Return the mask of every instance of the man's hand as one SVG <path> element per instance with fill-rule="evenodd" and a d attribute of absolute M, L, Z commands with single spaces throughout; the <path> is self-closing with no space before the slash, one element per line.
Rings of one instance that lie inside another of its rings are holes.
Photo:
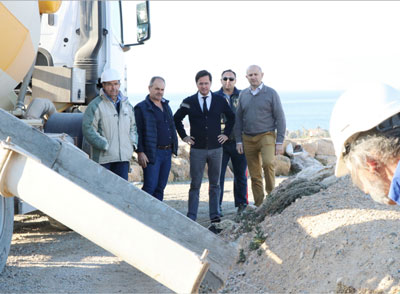
<path fill-rule="evenodd" d="M 191 136 L 185 136 L 187 137 L 183 138 L 183 141 L 188 144 L 191 145 L 195 144 L 194 143 L 194 140 L 195 138 Z"/>
<path fill-rule="evenodd" d="M 146 168 L 149 161 L 145 153 L 143 152 L 138 152 L 138 162 L 139 164 L 142 168 Z"/>
<path fill-rule="evenodd" d="M 283 155 L 283 144 L 276 144 L 275 147 L 275 155 Z"/>
<path fill-rule="evenodd" d="M 217 137 L 218 141 L 220 144 L 224 144 L 228 139 L 228 137 L 226 135 L 222 134 Z"/>
<path fill-rule="evenodd" d="M 236 145 L 236 149 L 239 154 L 243 154 L 243 144 L 241 143 L 237 143 Z"/>

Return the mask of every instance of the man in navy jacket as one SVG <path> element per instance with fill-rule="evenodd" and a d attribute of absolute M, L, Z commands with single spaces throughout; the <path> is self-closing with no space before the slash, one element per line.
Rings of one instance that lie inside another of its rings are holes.
<path fill-rule="evenodd" d="M 178 142 L 171 109 L 167 100 L 163 98 L 165 87 L 165 80 L 161 77 L 155 76 L 150 80 L 149 89 L 149 94 L 146 99 L 139 103 L 134 108 L 138 134 L 138 146 L 136 151 L 138 155 L 138 161 L 143 170 L 144 181 L 142 189 L 155 197 L 161 201 L 163 200 L 164 190 L 166 186 L 171 167 L 171 158 L 172 154 L 177 154 Z"/>
<path fill-rule="evenodd" d="M 212 224 L 220 221 L 219 210 L 220 187 L 219 183 L 222 155 L 222 144 L 227 141 L 234 124 L 234 114 L 225 98 L 215 94 L 210 91 L 212 79 L 211 74 L 207 71 L 203 70 L 197 73 L 195 79 L 198 90 L 196 94 L 184 99 L 174 116 L 174 119 L 177 131 L 182 140 L 191 146 L 190 155 L 190 168 L 191 184 L 189 192 L 188 211 L 187 216 L 196 221 L 199 201 L 199 194 L 206 162 L 208 166 L 209 190 L 209 213 Z M 186 115 L 189 117 L 190 129 L 190 137 L 185 131 L 182 121 Z M 221 114 L 224 114 L 226 118 L 226 125 L 223 133 L 221 133 Z"/>

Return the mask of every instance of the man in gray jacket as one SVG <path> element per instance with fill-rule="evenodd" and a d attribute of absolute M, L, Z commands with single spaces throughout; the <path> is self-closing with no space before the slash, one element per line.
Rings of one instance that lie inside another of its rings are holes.
<path fill-rule="evenodd" d="M 263 202 L 264 198 L 264 191 L 262 179 L 261 166 L 264 171 L 264 175 L 266 187 L 266 191 L 269 195 L 275 186 L 275 167 L 274 165 L 275 155 L 283 153 L 283 142 L 286 129 L 286 123 L 284 114 L 279 96 L 275 90 L 267 86 L 262 83 L 263 73 L 261 69 L 258 65 L 251 65 L 247 70 L 247 78 L 250 84 L 249 88 L 242 90 L 239 96 L 239 103 L 236 113 L 236 119 L 234 129 L 237 150 L 241 155 L 244 151 L 247 160 L 252 186 L 253 196 L 256 206 L 260 206 Z"/>
<path fill-rule="evenodd" d="M 99 163 L 106 168 L 127 180 L 130 164 L 130 160 L 137 145 L 138 139 L 133 107 L 125 96 L 119 91 L 120 85 L 120 76 L 118 72 L 113 69 L 106 69 L 101 76 L 102 88 L 99 95 L 90 102 L 84 114 L 83 119 L 82 131 L 85 138 L 91 146 L 90 158 Z"/>

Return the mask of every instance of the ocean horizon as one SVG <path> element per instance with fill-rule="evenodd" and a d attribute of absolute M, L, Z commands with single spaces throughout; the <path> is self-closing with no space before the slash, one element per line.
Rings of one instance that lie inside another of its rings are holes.
<path fill-rule="evenodd" d="M 329 122 L 332 110 L 336 101 L 343 92 L 344 91 L 311 91 L 285 92 L 283 91 L 278 93 L 281 100 L 286 119 L 287 130 L 291 131 L 320 128 L 327 130 L 329 130 Z M 164 98 L 170 101 L 169 104 L 174 113 L 179 107 L 183 99 L 194 94 L 192 93 L 166 93 Z M 146 97 L 147 93 L 131 93 L 127 95 L 132 105 L 135 105 L 141 101 Z"/>

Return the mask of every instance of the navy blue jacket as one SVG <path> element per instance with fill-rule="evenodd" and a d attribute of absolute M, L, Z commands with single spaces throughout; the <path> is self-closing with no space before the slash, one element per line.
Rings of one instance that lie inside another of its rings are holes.
<path fill-rule="evenodd" d="M 136 152 L 144 152 L 146 155 L 150 163 L 154 163 L 156 159 L 157 141 L 157 125 L 151 100 L 148 95 L 146 99 L 137 104 L 134 108 L 135 114 L 136 123 L 138 135 L 138 147 Z M 171 131 L 172 139 L 172 153 L 177 155 L 178 143 L 177 135 L 172 113 L 172 111 L 168 104 L 169 101 L 163 98 L 162 103 L 164 110 L 168 116 L 170 123 L 169 127 Z"/>
<path fill-rule="evenodd" d="M 221 114 L 224 114 L 227 119 L 223 134 L 229 137 L 234 124 L 235 116 L 225 98 L 215 94 L 216 93 L 211 93 L 212 97 L 210 108 L 209 108 L 207 118 L 204 114 L 200 106 L 198 99 L 198 95 L 197 93 L 185 99 L 184 99 L 174 116 L 175 123 L 178 134 L 182 139 L 186 137 L 187 134 L 182 123 L 182 121 L 187 114 L 189 118 L 190 128 L 190 136 L 194 137 L 194 144 L 191 148 L 202 149 L 213 149 L 221 147 L 221 145 L 218 141 L 217 136 L 221 134 Z"/>
<path fill-rule="evenodd" d="M 239 102 L 239 98 L 240 90 L 238 90 L 235 86 L 232 94 L 229 98 L 229 103 L 232 110 L 236 115 L 236 110 Z M 224 115 L 222 115 L 221 122 L 222 126 L 221 126 L 223 130 L 225 127 L 225 125 L 226 119 Z M 222 86 L 221 89 L 215 93 L 225 98 L 227 98 L 226 97 L 223 91 L 223 90 Z M 234 133 L 232 131 L 228 139 L 231 141 L 235 141 Z"/>

